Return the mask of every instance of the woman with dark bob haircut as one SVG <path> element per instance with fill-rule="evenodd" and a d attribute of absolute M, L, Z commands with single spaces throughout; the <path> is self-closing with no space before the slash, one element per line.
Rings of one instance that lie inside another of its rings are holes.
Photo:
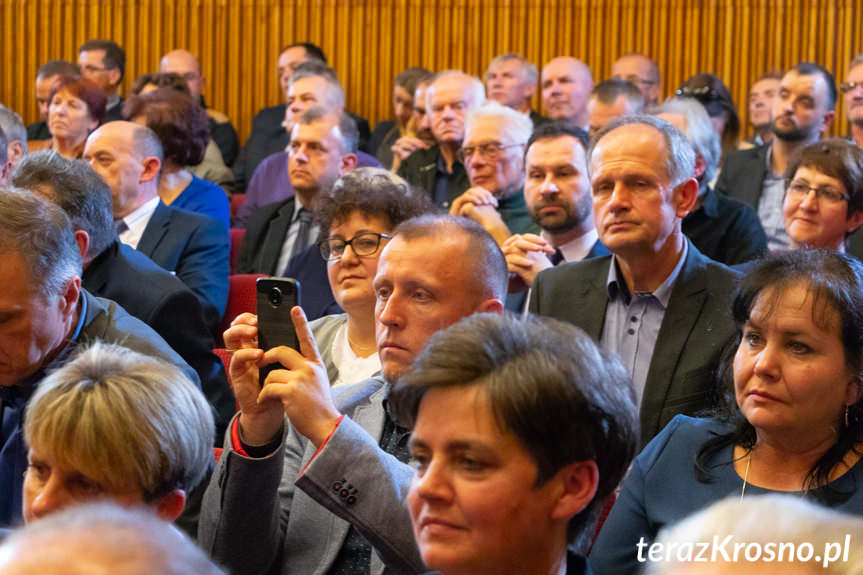
<path fill-rule="evenodd" d="M 162 144 L 164 156 L 159 187 L 159 195 L 165 204 L 195 212 L 217 219 L 229 229 L 230 209 L 227 194 L 217 185 L 199 178 L 192 174 L 188 168 L 202 162 L 210 137 L 208 117 L 205 110 L 188 95 L 173 88 L 162 88 L 148 93 L 130 97 L 124 105 L 124 118 L 148 127 L 157 134 Z"/>
<path fill-rule="evenodd" d="M 48 118 L 48 126 L 52 137 L 48 140 L 30 142 L 29 147 L 30 152 L 48 149 L 57 151 L 61 156 L 71 159 L 81 159 L 88 135 L 101 124 L 105 117 L 107 100 L 102 90 L 94 83 L 79 76 L 59 76 L 52 85 L 49 99 Z"/>
<path fill-rule="evenodd" d="M 848 513 L 863 514 L 863 491 L 858 484 L 863 475 L 863 405 L 860 398 L 863 373 L 863 263 L 833 250 L 797 250 L 769 256 L 757 263 L 738 285 L 731 310 L 738 329 L 736 340 L 726 350 L 720 379 L 725 387 L 720 409 L 709 418 L 675 417 L 636 459 L 590 557 L 596 573 L 635 573 L 643 564 L 638 561 L 640 543 L 650 544 L 661 528 L 728 496 L 744 497 L 775 492 L 794 493 Z"/>
<path fill-rule="evenodd" d="M 707 111 L 716 132 L 720 136 L 722 151 L 720 166 L 728 154 L 737 149 L 739 143 L 740 121 L 736 106 L 728 89 L 720 78 L 712 74 L 700 73 L 692 76 L 684 82 L 676 92 L 678 96 L 694 98 L 704 106 Z"/>

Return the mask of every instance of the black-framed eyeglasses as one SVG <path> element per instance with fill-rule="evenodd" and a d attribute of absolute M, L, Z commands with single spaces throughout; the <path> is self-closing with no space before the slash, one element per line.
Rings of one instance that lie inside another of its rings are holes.
<path fill-rule="evenodd" d="M 863 82 L 844 82 L 839 85 L 841 93 L 847 93 L 852 91 L 859 87 L 863 86 Z"/>
<path fill-rule="evenodd" d="M 794 180 L 788 186 L 788 194 L 794 198 L 800 200 L 809 195 L 810 191 L 814 191 L 818 201 L 824 201 L 828 203 L 835 204 L 844 201 L 849 201 L 851 197 L 836 188 L 828 185 L 814 187 L 809 185 L 806 181 Z"/>
<path fill-rule="evenodd" d="M 468 159 L 473 157 L 476 152 L 479 152 L 480 156 L 492 161 L 497 159 L 503 150 L 513 147 L 525 145 L 521 143 L 517 143 L 505 145 L 500 143 L 493 142 L 489 142 L 475 146 L 467 146 L 458 150 L 457 155 L 458 160 L 463 163 Z"/>
<path fill-rule="evenodd" d="M 359 257 L 367 257 L 375 254 L 379 249 L 382 239 L 391 239 L 392 235 L 372 232 L 362 232 L 357 234 L 349 240 L 337 237 L 332 237 L 324 239 L 319 242 L 319 247 L 321 255 L 325 260 L 332 261 L 341 259 L 345 252 L 347 246 L 351 246 L 355 255 Z"/>

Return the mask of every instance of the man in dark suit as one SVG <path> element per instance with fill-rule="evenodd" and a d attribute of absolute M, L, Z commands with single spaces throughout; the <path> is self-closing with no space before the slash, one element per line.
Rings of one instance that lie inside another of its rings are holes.
<path fill-rule="evenodd" d="M 178 279 L 141 253 L 118 241 L 113 224 L 113 212 L 110 189 L 86 163 L 63 158 L 57 154 L 45 151 L 27 155 L 12 175 L 12 185 L 39 193 L 62 208 L 72 221 L 83 264 L 82 285 L 93 294 L 119 303 L 127 312 L 148 324 L 195 370 L 200 379 L 203 392 L 214 409 L 217 427 L 222 433 L 235 411 L 234 399 L 228 383 L 222 362 L 213 352 L 213 335 L 205 322 L 201 305 L 193 293 Z"/>
<path fill-rule="evenodd" d="M 717 182 L 717 190 L 737 199 L 755 208 L 768 238 L 768 247 L 772 250 L 787 249 L 791 243 L 784 226 L 782 208 L 785 191 L 785 174 L 787 165 L 792 154 L 819 139 L 822 132 L 828 130 L 835 116 L 837 93 L 835 82 L 831 73 L 819 65 L 806 62 L 793 67 L 783 76 L 778 94 L 773 101 L 772 128 L 775 137 L 766 145 L 733 153 L 726 160 Z"/>
<path fill-rule="evenodd" d="M 111 122 L 94 131 L 87 140 L 84 157 L 112 190 L 114 222 L 121 242 L 145 254 L 158 265 L 177 276 L 198 298 L 203 308 L 207 324 L 214 332 L 224 312 L 227 302 L 230 247 L 230 240 L 227 229 L 215 219 L 165 205 L 158 195 L 158 176 L 161 168 L 162 150 L 158 137 L 148 128 L 127 122 Z"/>
<path fill-rule="evenodd" d="M 113 41 L 100 39 L 93 39 L 86 42 L 80 46 L 79 51 L 78 64 L 83 77 L 93 82 L 101 88 L 107 99 L 106 113 L 104 122 L 109 122 L 122 120 L 123 98 L 119 95 L 118 90 L 125 74 L 126 56 L 125 51 Z"/>
<path fill-rule="evenodd" d="M 593 194 L 593 211 L 600 239 L 613 255 L 541 271 L 536 277 L 528 310 L 572 322 L 621 356 L 634 382 L 641 402 L 641 442 L 647 443 L 676 413 L 691 414 L 714 404 L 714 374 L 723 347 L 733 337 L 734 327 L 728 308 L 728 297 L 735 284 L 736 272 L 703 256 L 682 234 L 681 221 L 695 204 L 698 188 L 694 173 L 695 153 L 683 134 L 667 122 L 652 116 L 630 116 L 616 119 L 597 134 L 588 156 Z"/>
<path fill-rule="evenodd" d="M 355 168 L 357 133 L 353 120 L 343 114 L 335 115 L 320 107 L 314 107 L 303 113 L 293 128 L 288 161 L 288 171 L 295 193 L 294 197 L 267 205 L 254 212 L 249 219 L 237 266 L 237 273 L 262 273 L 268 275 L 283 275 L 290 261 L 317 240 L 318 230 L 312 219 L 315 200 L 322 189 L 330 189 L 341 173 Z M 315 265 L 326 268 L 322 258 L 310 259 Z M 295 277 L 302 282 L 302 277 Z"/>

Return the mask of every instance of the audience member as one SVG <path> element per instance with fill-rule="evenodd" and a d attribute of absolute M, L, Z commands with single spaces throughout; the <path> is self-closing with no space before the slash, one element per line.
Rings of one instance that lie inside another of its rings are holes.
<path fill-rule="evenodd" d="M 740 122 L 736 106 L 728 89 L 720 78 L 712 74 L 700 73 L 692 76 L 682 84 L 676 93 L 677 96 L 694 98 L 702 104 L 710 117 L 715 131 L 721 137 L 722 161 L 738 148 L 739 142 Z"/>
<path fill-rule="evenodd" d="M 105 117 L 106 98 L 100 88 L 92 82 L 82 77 L 74 76 L 59 76 L 52 85 L 48 115 L 48 125 L 52 136 L 50 140 L 45 140 L 30 142 L 28 146 L 31 152 L 46 149 L 54 150 L 63 156 L 69 158 L 81 158 L 88 135 L 102 123 Z"/>
<path fill-rule="evenodd" d="M 514 233 L 539 233 L 539 227 L 533 222 L 526 205 L 523 191 L 524 177 L 524 150 L 533 130 L 533 126 L 528 116 L 496 102 L 491 102 L 469 112 L 466 117 L 464 143 L 459 152 L 459 159 L 466 168 L 472 186 L 452 202 L 449 213 L 478 221 L 501 245 Z"/>
<path fill-rule="evenodd" d="M 427 90 L 436 75 L 432 74 L 418 82 L 414 97 L 414 104 L 412 116 L 408 126 L 408 133 L 395 141 L 391 147 L 393 154 L 393 160 L 390 170 L 397 173 L 402 161 L 419 149 L 427 149 L 437 144 L 431 126 L 431 118 L 428 112 L 426 96 Z"/>
<path fill-rule="evenodd" d="M 384 168 L 391 169 L 393 161 L 393 152 L 392 147 L 399 138 L 411 134 L 410 120 L 413 116 L 414 102 L 414 96 L 419 82 L 427 78 L 431 77 L 432 73 L 423 67 L 409 67 L 400 73 L 394 80 L 392 97 L 393 105 L 394 119 L 378 122 L 372 134 L 370 148 Z"/>
<path fill-rule="evenodd" d="M 163 151 L 158 136 L 148 128 L 128 122 L 112 122 L 101 127 L 89 137 L 84 157 L 111 189 L 114 221 L 121 242 L 141 252 L 167 271 L 172 272 L 192 290 L 201 302 L 207 324 L 215 332 L 227 304 L 230 244 L 228 232 L 222 224 L 212 218 L 167 205 L 160 201 L 158 190 L 158 179 L 161 168 Z"/>
<path fill-rule="evenodd" d="M 588 97 L 594 85 L 590 69 L 582 61 L 569 57 L 557 57 L 548 62 L 542 70 L 542 78 L 541 82 L 542 90 L 543 110 L 548 118 L 566 123 L 570 126 L 589 131 L 587 104 Z"/>
<path fill-rule="evenodd" d="M 788 182 L 783 205 L 784 224 L 791 241 L 791 249 L 829 249 L 846 252 L 846 239 L 863 224 L 863 151 L 855 144 L 842 139 L 827 139 L 807 146 L 791 157 L 786 174 Z"/>
<path fill-rule="evenodd" d="M 637 86 L 643 95 L 644 107 L 647 108 L 658 104 L 661 98 L 661 76 L 659 67 L 656 61 L 640 53 L 632 52 L 617 59 L 612 66 L 612 77 L 621 80 L 628 80 Z"/>
<path fill-rule="evenodd" d="M 226 165 L 230 166 L 236 158 L 238 151 L 238 137 L 229 117 L 224 113 L 207 107 L 203 92 L 206 87 L 206 79 L 203 74 L 199 60 L 195 55 L 188 51 L 180 49 L 175 49 L 164 55 L 160 61 L 159 72 L 164 73 L 176 73 L 185 79 L 193 99 L 198 102 L 207 113 L 212 141 L 216 144 Z"/>
<path fill-rule="evenodd" d="M 399 380 L 391 396 L 393 411 L 411 427 L 410 451 L 418 469 L 406 496 L 417 542 L 426 566 L 444 575 L 467 573 L 589 574 L 585 558 L 605 499 L 612 494 L 630 464 L 638 444 L 638 415 L 632 383 L 618 358 L 596 345 L 578 328 L 552 319 L 481 314 L 468 318 L 432 336 L 410 372 Z"/>
<path fill-rule="evenodd" d="M 786 249 L 791 243 L 784 226 L 782 208 L 785 186 L 784 177 L 790 157 L 793 153 L 818 140 L 822 132 L 828 129 L 834 118 L 837 93 L 833 76 L 821 66 L 811 63 L 801 63 L 791 69 L 783 76 L 778 96 L 773 100 L 772 129 L 775 136 L 768 145 L 737 152 L 727 158 L 716 186 L 718 191 L 723 192 L 744 202 L 756 209 L 768 238 L 768 247 L 772 250 Z"/>
<path fill-rule="evenodd" d="M 5 138 L 5 155 L 6 159 L 4 164 L 8 164 L 8 170 L 13 169 L 24 155 L 28 152 L 28 146 L 26 130 L 20 117 L 17 113 L 0 103 L 0 129 L 3 133 Z"/>
<path fill-rule="evenodd" d="M 458 159 L 458 152 L 464 139 L 464 125 L 466 112 L 483 105 L 485 98 L 484 89 L 479 79 L 457 70 L 449 70 L 438 73 L 426 91 L 426 105 L 433 133 L 437 144 L 429 149 L 418 149 L 400 163 L 397 173 L 412 185 L 426 190 L 436 205 L 447 210 L 454 200 L 471 186 L 464 166 Z"/>
<path fill-rule="evenodd" d="M 591 562 L 597 575 L 635 573 L 643 566 L 637 559 L 640 547 L 652 544 L 658 530 L 716 501 L 732 495 L 744 501 L 746 496 L 775 492 L 800 492 L 816 501 L 856 515 L 863 513 L 863 491 L 856 486 L 863 467 L 857 447 L 863 435 L 861 392 L 863 364 L 859 342 L 863 336 L 863 264 L 836 251 L 804 250 L 771 255 L 757 263 L 738 286 L 731 309 L 737 328 L 736 339 L 726 355 L 723 375 L 724 399 L 719 416 L 702 420 L 679 415 L 638 455 L 591 553 Z"/>
<path fill-rule="evenodd" d="M 164 152 L 158 184 L 158 193 L 163 203 L 213 218 L 224 224 L 226 231 L 230 226 L 230 205 L 225 191 L 215 184 L 199 178 L 191 173 L 188 168 L 198 164 L 203 160 L 206 146 L 210 138 L 206 113 L 191 97 L 175 90 L 163 88 L 144 95 L 132 96 L 124 106 L 124 115 L 127 120 L 149 128 L 159 137 Z"/>
<path fill-rule="evenodd" d="M 286 130 L 285 140 L 289 147 L 290 134 L 299 117 L 310 108 L 318 106 L 335 115 L 344 113 L 344 93 L 333 70 L 324 64 L 317 62 L 309 62 L 298 65 L 289 81 L 287 92 L 289 105 L 286 107 L 283 125 Z M 288 147 L 282 149 L 268 156 L 258 165 L 248 184 L 244 201 L 239 209 L 234 223 L 235 227 L 245 227 L 252 213 L 262 207 L 294 196 L 294 190 L 290 181 Z M 379 167 L 380 163 L 373 156 L 357 150 L 352 151 L 357 157 L 357 165 L 365 167 Z"/>
<path fill-rule="evenodd" d="M 40 116 L 40 120 L 27 126 L 27 139 L 31 141 L 51 139 L 51 133 L 47 124 L 51 90 L 55 79 L 61 76 L 76 76 L 81 74 L 76 64 L 63 60 L 52 60 L 38 67 L 35 84 L 35 94 Z"/>
<path fill-rule="evenodd" d="M 22 510 L 22 481 L 27 467 L 26 446 L 22 431 L 25 408 L 45 375 L 67 363 L 73 350 L 78 346 L 97 340 L 122 344 L 132 350 L 171 361 L 199 386 L 197 374 L 148 326 L 128 314 L 114 302 L 95 297 L 81 288 L 81 260 L 73 228 L 64 212 L 54 204 L 26 190 L 6 188 L 0 191 L 0 315 L 4 320 L 0 326 L 0 354 L 3 358 L 3 368 L 0 372 L 0 414 L 3 424 L 0 428 L 0 525 L 7 527 L 20 521 Z M 88 442 L 86 448 L 94 450 L 104 438 L 98 437 Z"/>
<path fill-rule="evenodd" d="M 320 193 L 331 188 L 340 175 L 356 167 L 357 130 L 353 120 L 343 113 L 334 114 L 321 107 L 314 107 L 303 113 L 293 127 L 288 159 L 288 171 L 296 196 L 266 205 L 256 210 L 249 219 L 237 266 L 237 273 L 261 273 L 272 276 L 284 274 L 291 259 L 305 250 L 318 236 L 319 228 L 312 219 L 316 200 Z M 324 268 L 324 263 L 315 258 L 320 269 Z"/>
<path fill-rule="evenodd" d="M 626 115 L 639 114 L 643 112 L 644 108 L 643 96 L 637 85 L 630 81 L 613 78 L 604 81 L 595 86 L 591 92 L 587 105 L 589 128 L 589 133 L 592 137 L 603 127 L 615 118 Z"/>
<path fill-rule="evenodd" d="M 567 262 L 572 262 L 610 254 L 606 247 L 599 241 L 594 222 L 590 184 L 587 167 L 586 152 L 589 142 L 585 131 L 552 121 L 542 125 L 536 129 L 527 144 L 525 163 L 524 195 L 528 210 L 533 220 L 541 229 L 541 234 L 514 234 L 504 242 L 502 246 L 511 276 L 507 308 L 514 311 L 523 311 L 526 301 L 525 288 L 531 288 L 537 274 L 544 269 Z"/>
<path fill-rule="evenodd" d="M 146 323 L 162 337 L 198 374 L 203 392 L 215 409 L 217 429 L 222 434 L 235 410 L 235 405 L 222 362 L 211 350 L 214 346 L 212 332 L 206 323 L 200 302 L 185 284 L 144 255 L 118 240 L 113 223 L 111 190 L 86 163 L 64 159 L 53 152 L 36 152 L 24 158 L 12 175 L 11 184 L 37 193 L 61 207 L 72 223 L 82 260 L 82 286 L 94 295 L 115 301 L 131 315 Z"/>
<path fill-rule="evenodd" d="M 653 116 L 631 116 L 615 119 L 596 135 L 588 155 L 595 219 L 600 239 L 613 255 L 541 271 L 535 278 L 529 311 L 570 321 L 620 355 L 635 384 L 641 407 L 641 437 L 643 446 L 678 413 L 694 413 L 713 405 L 713 374 L 723 346 L 733 336 L 733 325 L 727 313 L 727 298 L 737 277 L 733 271 L 703 256 L 681 232 L 681 221 L 694 207 L 699 187 L 694 177 L 695 153 L 685 136 L 667 122 Z"/>
<path fill-rule="evenodd" d="M 850 126 L 850 131 L 848 138 L 853 141 L 859 146 L 863 146 L 863 54 L 860 54 L 851 61 L 846 79 L 840 86 L 844 95 L 845 109 Z"/>
<path fill-rule="evenodd" d="M 673 97 L 654 109 L 657 115 L 673 125 L 686 135 L 696 154 L 695 177 L 699 185 L 698 195 L 694 209 L 683 219 L 682 230 L 703 255 L 721 263 L 731 266 L 757 258 L 767 252 L 767 238 L 754 209 L 738 200 L 716 192 L 710 185 L 718 166 L 721 150 L 719 137 L 713 129 L 709 116 L 703 106 L 693 98 Z"/>
<path fill-rule="evenodd" d="M 7 139 L 5 134 L 0 127 L 0 186 L 6 186 L 8 178 L 11 173 L 12 169 L 11 163 L 9 162 L 7 148 Z"/>
<path fill-rule="evenodd" d="M 496 56 L 490 63 L 484 75 L 486 90 L 488 99 L 528 115 L 534 126 L 543 123 L 546 119 L 531 108 L 531 102 L 537 90 L 538 78 L 537 66 L 518 53 L 511 52 Z"/>
<path fill-rule="evenodd" d="M 345 388 L 332 399 L 327 378 L 300 308 L 291 311 L 301 342 L 301 353 L 282 347 L 264 352 L 229 328 L 225 341 L 234 351 L 230 370 L 241 409 L 206 494 L 199 538 L 204 549 L 229 568 L 246 573 L 268 572 L 280 563 L 283 574 L 363 572 L 381 573 L 384 567 L 399 573 L 425 573 L 411 533 L 409 517 L 401 499 L 415 470 L 406 464 L 408 431 L 393 423 L 386 400 L 391 384 L 404 374 L 432 334 L 475 312 L 500 312 L 506 289 L 506 264 L 497 244 L 477 223 L 448 216 L 426 216 L 401 223 L 381 254 L 375 278 L 377 344 L 383 375 Z M 276 361 L 292 370 L 273 370 L 261 390 L 257 365 Z M 286 413 L 291 425 L 282 426 Z"/>
<path fill-rule="evenodd" d="M 741 142 L 740 149 L 760 146 L 770 142 L 773 138 L 772 123 L 772 117 L 773 101 L 778 94 L 783 74 L 776 72 L 769 72 L 759 77 L 750 89 L 748 100 L 749 119 L 754 131 L 753 136 Z"/>
<path fill-rule="evenodd" d="M 125 51 L 115 42 L 108 40 L 94 39 L 86 42 L 79 47 L 78 65 L 82 76 L 97 85 L 102 91 L 107 100 L 104 121 L 106 122 L 122 120 L 123 99 L 119 95 L 118 90 L 125 74 L 126 56 Z"/>
<path fill-rule="evenodd" d="M 117 575 L 225 575 L 189 538 L 146 511 L 125 509 L 104 502 L 82 506 L 55 514 L 16 533 L 0 548 L 0 571 L 7 575 L 32 575 L 61 572 L 65 575 L 92 575 L 106 573 Z"/>

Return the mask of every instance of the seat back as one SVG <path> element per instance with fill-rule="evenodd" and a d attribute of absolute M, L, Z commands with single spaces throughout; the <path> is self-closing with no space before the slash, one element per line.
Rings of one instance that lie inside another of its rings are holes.
<path fill-rule="evenodd" d="M 229 290 L 226 310 L 220 325 L 216 340 L 216 344 L 220 347 L 224 347 L 224 342 L 222 336 L 223 332 L 229 327 L 234 318 L 244 312 L 256 313 L 256 287 L 255 283 L 258 277 L 264 277 L 264 274 L 233 274 L 229 276 Z"/>
<path fill-rule="evenodd" d="M 231 243 L 230 250 L 230 272 L 231 274 L 235 273 L 239 258 L 240 250 L 246 229 L 242 228 L 230 228 L 230 239 Z"/>

